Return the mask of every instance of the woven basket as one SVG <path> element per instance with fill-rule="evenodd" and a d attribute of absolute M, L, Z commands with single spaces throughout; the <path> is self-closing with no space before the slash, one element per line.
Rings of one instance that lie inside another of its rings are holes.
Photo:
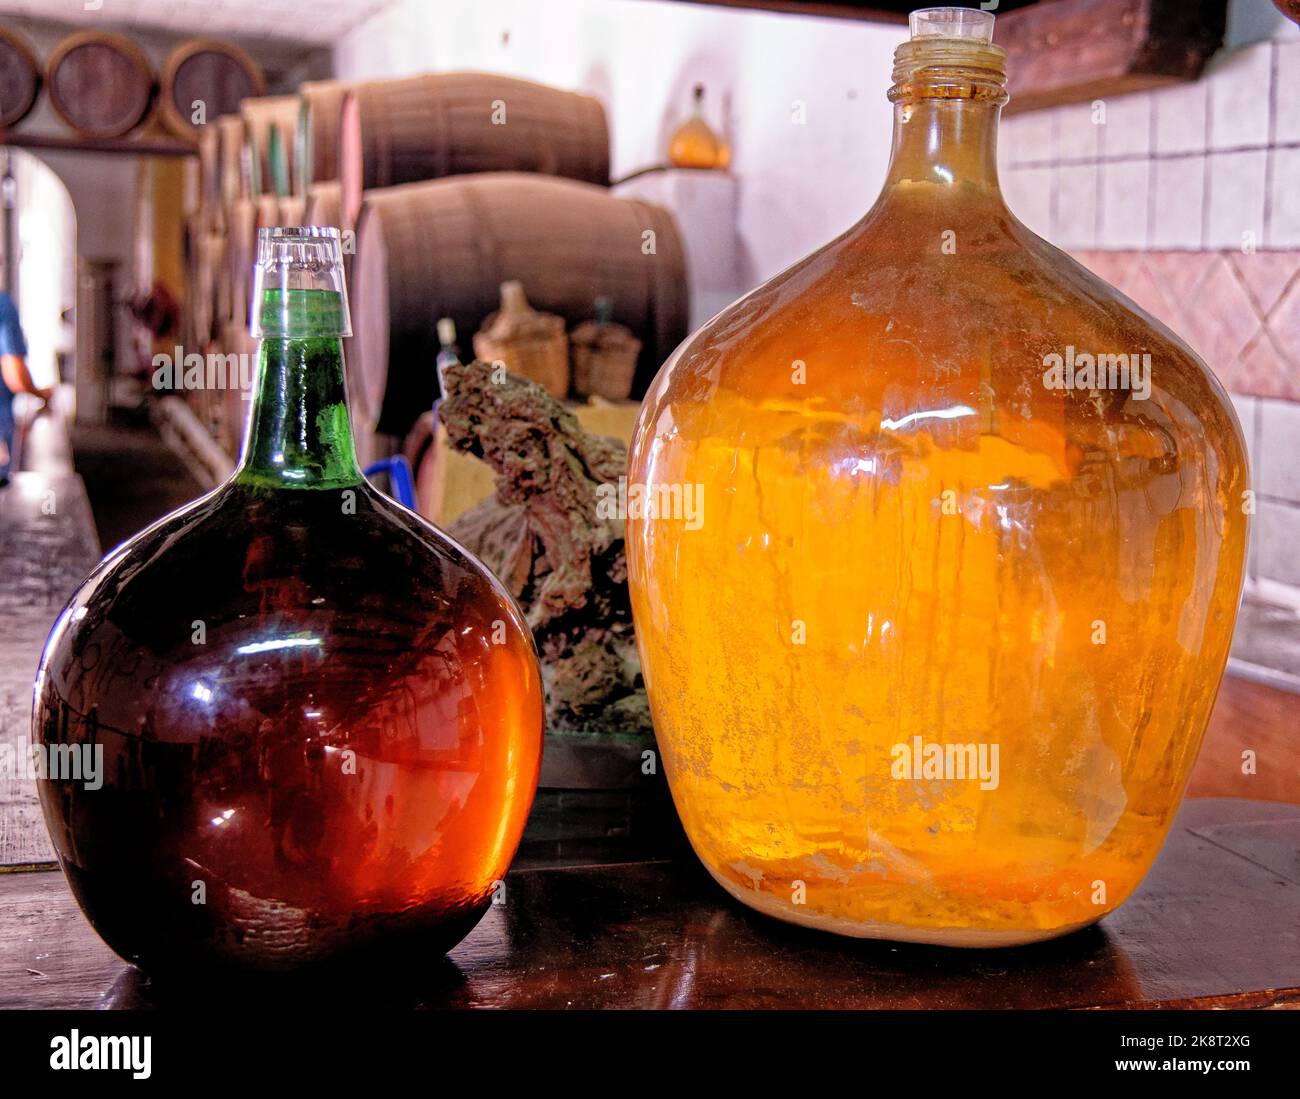
<path fill-rule="evenodd" d="M 513 281 L 501 284 L 501 309 L 488 317 L 473 341 L 476 358 L 491 362 L 503 362 L 507 370 L 540 383 L 553 397 L 562 398 L 568 394 L 570 377 L 569 344 L 562 318 L 556 315 L 537 312 L 529 306 L 520 283 Z"/>
<path fill-rule="evenodd" d="M 575 328 L 570 337 L 573 366 L 573 387 L 578 396 L 594 396 L 616 401 L 627 399 L 631 394 L 641 343 L 627 327 L 618 324 L 587 321 Z"/>

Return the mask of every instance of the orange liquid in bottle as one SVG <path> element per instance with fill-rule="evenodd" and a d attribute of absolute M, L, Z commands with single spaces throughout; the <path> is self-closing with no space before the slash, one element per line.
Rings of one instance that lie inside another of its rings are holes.
<path fill-rule="evenodd" d="M 1000 54 L 985 43 L 912 42 L 900 52 L 898 124 L 891 177 L 877 205 L 849 232 L 722 313 L 673 355 L 647 397 L 630 460 L 629 483 L 695 500 L 695 515 L 629 516 L 629 566 L 637 633 L 658 736 L 674 798 L 697 854 L 720 883 L 740 900 L 779 918 L 853 935 L 964 945 L 999 945 L 1047 938 L 1095 921 L 1130 895 L 1153 861 L 1176 810 L 1213 704 L 1232 634 L 1246 542 L 1246 465 L 1240 433 L 1225 394 L 1188 347 L 1103 282 L 1023 227 L 1005 207 L 995 182 L 994 133 L 1001 93 Z M 1049 386 L 1051 355 L 1082 365 L 1086 355 L 1128 354 L 1136 369 L 1127 388 Z"/>

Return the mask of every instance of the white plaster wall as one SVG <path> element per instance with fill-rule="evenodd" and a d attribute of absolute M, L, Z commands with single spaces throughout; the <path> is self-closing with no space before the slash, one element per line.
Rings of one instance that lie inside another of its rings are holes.
<path fill-rule="evenodd" d="M 335 72 L 344 80 L 376 79 L 428 71 L 474 70 L 498 72 L 595 94 L 604 101 L 611 124 L 613 177 L 663 160 L 667 136 L 688 109 L 693 84 L 705 83 L 710 122 L 725 130 L 733 146 L 732 170 L 738 179 L 739 291 L 759 283 L 847 228 L 868 209 L 883 181 L 889 150 L 892 113 L 886 99 L 894 46 L 906 36 L 904 26 L 637 0 L 399 0 L 346 34 L 335 46 Z M 804 124 L 794 120 L 801 102 Z"/>

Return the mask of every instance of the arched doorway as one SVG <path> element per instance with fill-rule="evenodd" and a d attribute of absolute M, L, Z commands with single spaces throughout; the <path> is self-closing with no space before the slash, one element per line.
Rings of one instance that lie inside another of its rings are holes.
<path fill-rule="evenodd" d="M 0 148 L 0 172 L 3 226 L 0 230 L 0 287 L 7 291 L 17 306 L 28 348 L 27 364 L 35 384 L 44 388 L 69 380 L 76 353 L 77 221 L 72 197 L 58 174 L 40 158 L 20 148 Z M 37 443 L 58 445 L 57 437 L 35 414 L 39 401 L 21 394 L 15 400 L 17 469 L 29 464 L 23 453 Z"/>
<path fill-rule="evenodd" d="M 0 149 L 0 157 L 8 162 L 4 175 L 6 216 L 14 231 L 6 247 L 5 261 L 15 264 L 12 274 L 5 272 L 6 287 L 19 308 L 29 348 L 29 367 L 38 386 L 55 384 L 61 359 L 70 362 L 75 350 L 74 310 L 76 290 L 76 214 L 71 196 L 59 176 L 37 156 L 19 148 Z"/>

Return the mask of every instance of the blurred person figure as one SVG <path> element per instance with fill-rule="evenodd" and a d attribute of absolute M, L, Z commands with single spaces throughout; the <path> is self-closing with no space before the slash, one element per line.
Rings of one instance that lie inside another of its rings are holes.
<path fill-rule="evenodd" d="M 13 450 L 15 427 L 13 415 L 13 398 L 16 393 L 30 393 L 48 402 L 52 390 L 36 386 L 29 371 L 26 360 L 27 348 L 16 307 L 8 294 L 0 290 L 0 488 L 8 484 Z"/>

